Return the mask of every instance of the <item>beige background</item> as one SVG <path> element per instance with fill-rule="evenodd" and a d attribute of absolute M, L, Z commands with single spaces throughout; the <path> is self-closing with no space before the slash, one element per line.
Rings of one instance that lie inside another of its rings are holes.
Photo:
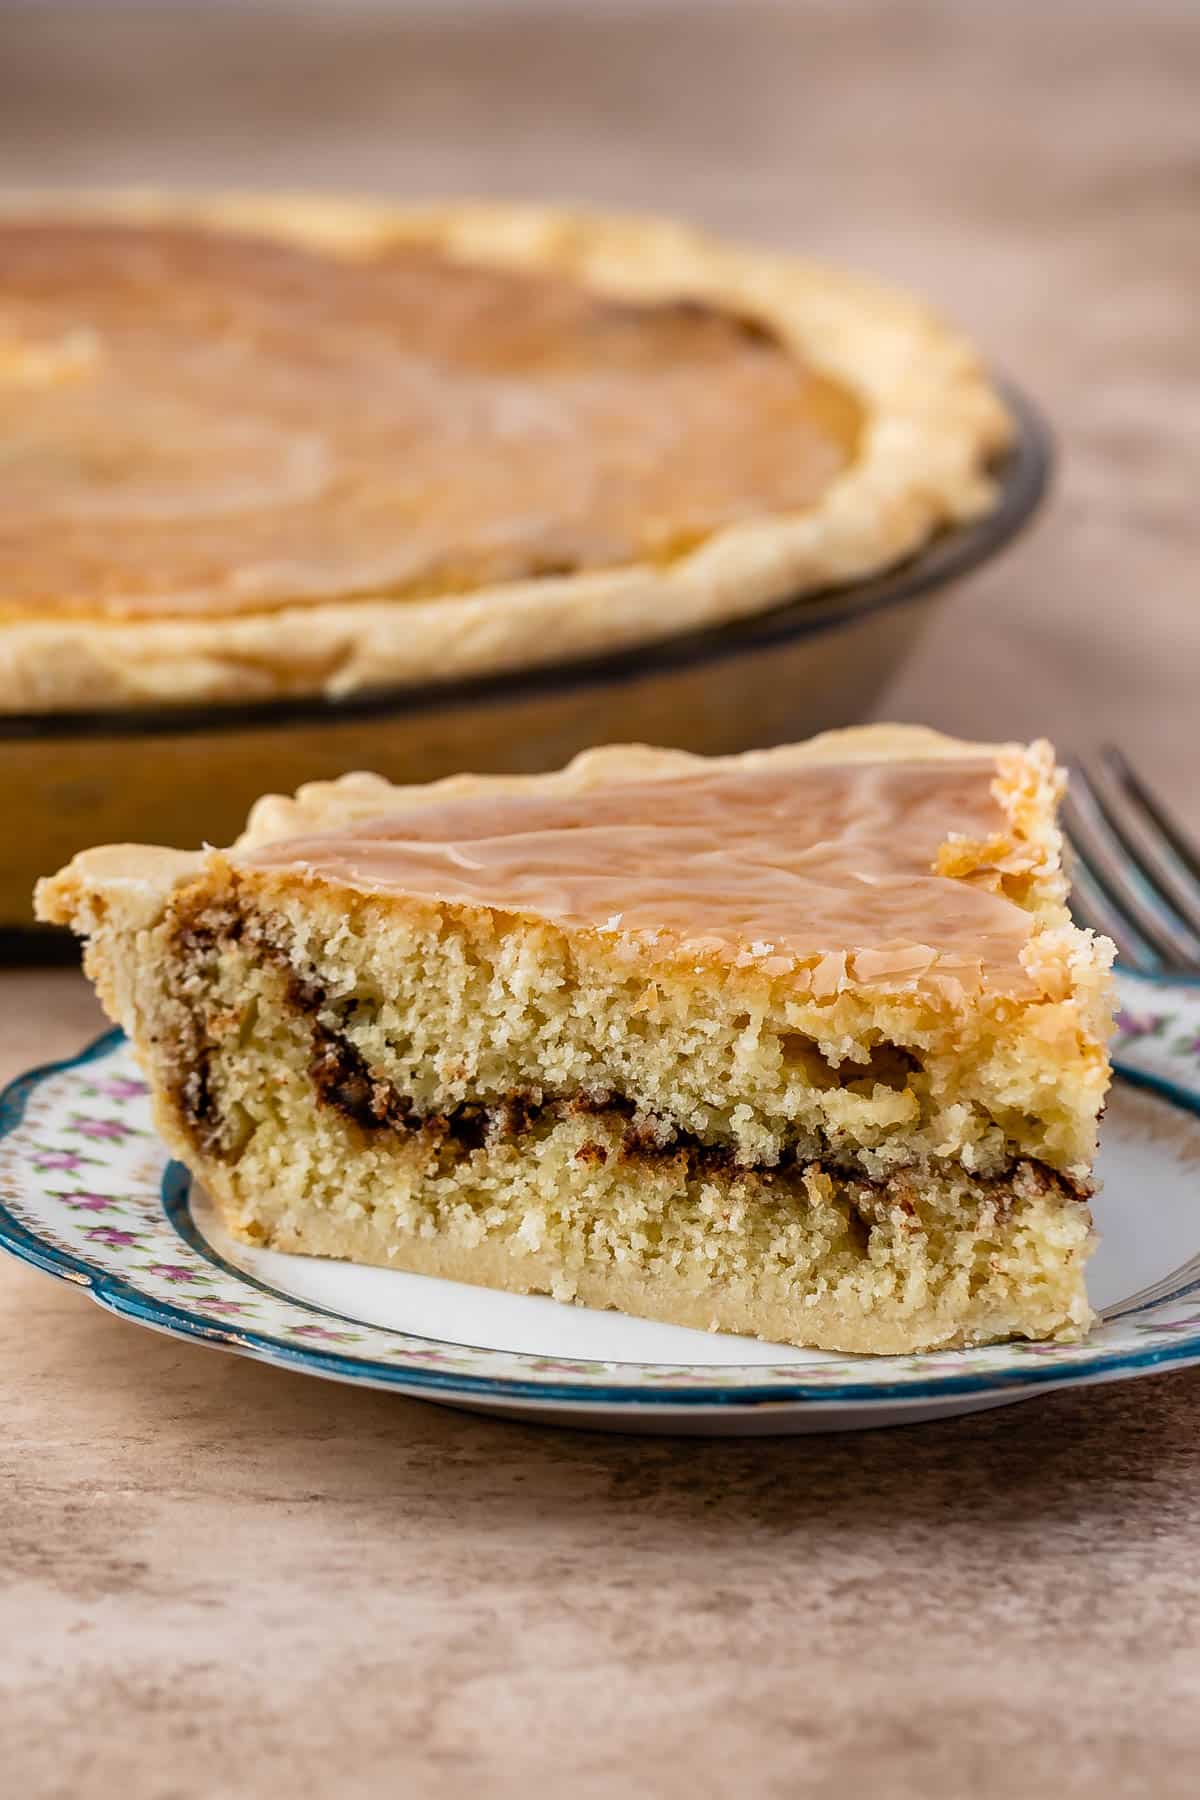
<path fill-rule="evenodd" d="M 1200 1375 L 1055 1398 L 964 1422 L 857 1438 L 713 1445 L 610 1439 L 503 1426 L 294 1378 L 179 1346 L 106 1318 L 77 1294 L 12 1266 L 0 1268 L 0 1786 L 16 1795 L 182 1800 L 211 1795 L 592 1795 L 1191 1796 L 1200 1778 Z M 578 6 L 549 6 L 249 14 L 245 8 L 6 7 L 0 13 L 0 176 L 6 183 L 165 180 L 554 195 L 686 211 L 708 224 L 808 248 L 919 285 L 968 325 L 1053 415 L 1065 451 L 1057 497 L 1037 533 L 964 593 L 891 693 L 885 711 L 987 736 L 1049 731 L 1068 749 L 1117 736 L 1192 819 L 1200 823 L 1196 746 L 1200 429 L 1200 14 L 1193 4 L 944 4 Z M 0 974 L 0 1075 L 74 1048 L 98 1023 L 78 976 L 63 970 Z"/>
<path fill-rule="evenodd" d="M 1036 536 L 963 594 L 947 626 L 908 669 L 885 709 L 971 735 L 1053 734 L 1064 749 L 1083 749 L 1105 733 L 1120 737 L 1197 822 L 1195 692 L 1200 666 L 1197 476 L 1200 465 L 1200 20 L 1194 0 L 1131 5 L 1115 0 L 756 5 L 753 0 L 625 7 L 546 0 L 540 6 L 318 7 L 307 12 L 176 3 L 153 8 L 31 6 L 0 9 L 0 183 L 181 182 L 554 197 L 682 212 L 707 225 L 837 258 L 918 287 L 964 324 L 1043 403 L 1063 441 L 1058 495 Z"/>

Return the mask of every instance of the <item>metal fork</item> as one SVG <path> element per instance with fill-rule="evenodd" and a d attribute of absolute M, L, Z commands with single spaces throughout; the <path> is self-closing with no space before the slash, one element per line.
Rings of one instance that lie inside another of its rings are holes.
<path fill-rule="evenodd" d="M 1062 816 L 1071 855 L 1073 887 L 1071 906 L 1076 922 L 1104 933 L 1117 943 L 1120 964 L 1143 974 L 1165 977 L 1200 974 L 1200 851 L 1116 746 L 1106 744 L 1091 762 L 1073 762 Z"/>

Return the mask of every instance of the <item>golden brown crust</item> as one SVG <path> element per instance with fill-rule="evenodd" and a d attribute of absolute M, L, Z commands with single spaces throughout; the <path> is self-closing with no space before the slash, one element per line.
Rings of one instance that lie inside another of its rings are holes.
<path fill-rule="evenodd" d="M 425 600 L 380 596 L 225 618 L 124 623 L 78 621 L 13 623 L 0 632 L 0 711 L 39 711 L 258 698 L 300 693 L 344 694 L 367 686 L 472 676 L 609 650 L 754 613 L 793 595 L 861 578 L 911 553 L 939 527 L 983 513 L 993 498 L 986 463 L 1009 439 L 1008 418 L 969 344 L 910 299 L 848 275 L 780 255 L 729 248 L 669 222 L 590 215 L 567 209 L 458 203 L 405 209 L 354 201 L 216 197 L 187 200 L 125 195 L 98 201 L 9 201 L 6 209 L 178 221 L 253 230 L 351 255 L 397 240 L 424 243 L 467 260 L 566 275 L 629 299 L 693 296 L 762 320 L 813 367 L 852 388 L 868 412 L 862 451 L 816 505 L 802 514 L 725 528 L 674 561 L 526 581 Z"/>

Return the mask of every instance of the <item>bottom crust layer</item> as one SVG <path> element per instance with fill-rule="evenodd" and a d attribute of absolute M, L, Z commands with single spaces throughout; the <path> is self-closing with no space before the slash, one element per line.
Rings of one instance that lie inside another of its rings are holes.
<path fill-rule="evenodd" d="M 1081 1336 L 1091 1319 L 1077 1279 L 1063 1266 L 1061 1249 L 1051 1255 L 1060 1264 L 1058 1278 L 1036 1251 L 1019 1250 L 1005 1259 L 1024 1266 L 1024 1276 L 995 1284 L 990 1292 L 965 1293 L 954 1281 L 916 1307 L 874 1291 L 870 1282 L 826 1282 L 819 1261 L 787 1272 L 756 1268 L 751 1259 L 743 1276 L 711 1275 L 698 1260 L 683 1266 L 645 1266 L 634 1262 L 588 1261 L 570 1274 L 557 1253 L 514 1245 L 511 1235 L 495 1235 L 475 1244 L 407 1235 L 397 1244 L 387 1226 L 371 1216 L 352 1220 L 317 1207 L 289 1218 L 264 1237 L 227 1211 L 226 1222 L 238 1237 L 283 1251 L 393 1268 L 523 1295 L 542 1295 L 669 1324 L 828 1351 L 859 1354 L 898 1355 L 1026 1338 L 1071 1340 Z M 1087 1235 L 1086 1219 L 1079 1222 L 1070 1254 L 1082 1260 Z"/>

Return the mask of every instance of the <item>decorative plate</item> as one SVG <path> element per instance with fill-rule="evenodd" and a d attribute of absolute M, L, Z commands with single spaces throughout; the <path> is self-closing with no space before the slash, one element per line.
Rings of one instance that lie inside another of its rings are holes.
<path fill-rule="evenodd" d="M 490 1412 L 561 1424 L 709 1434 L 803 1432 L 912 1422 L 1000 1405 L 1070 1384 L 1109 1381 L 1200 1362 L 1200 984 L 1171 986 L 1122 975 L 1117 1079 L 1105 1123 L 1096 1217 L 1101 1236 L 1088 1284 L 1103 1321 L 1082 1344 L 1018 1344 L 890 1358 L 835 1356 L 702 1333 L 419 1277 L 252 1250 L 231 1240 L 182 1167 L 168 1160 L 151 1127 L 146 1089 L 122 1034 L 111 1031 L 72 1060 L 21 1076 L 0 1099 L 0 1245 L 31 1264 L 84 1287 L 99 1304 L 142 1324 L 292 1369 Z"/>

